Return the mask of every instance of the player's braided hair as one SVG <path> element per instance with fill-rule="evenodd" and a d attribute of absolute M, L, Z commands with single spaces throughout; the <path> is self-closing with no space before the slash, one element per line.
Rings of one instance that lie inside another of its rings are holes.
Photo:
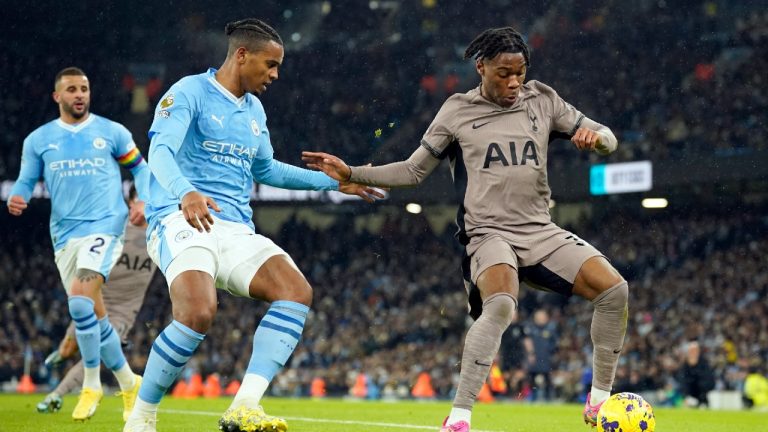
<path fill-rule="evenodd" d="M 283 45 L 283 41 L 277 32 L 270 26 L 261 20 L 254 18 L 248 18 L 228 23 L 225 27 L 225 33 L 229 39 L 229 51 L 231 52 L 243 45 L 250 50 L 256 49 L 262 44 L 271 41 Z"/>
<path fill-rule="evenodd" d="M 487 29 L 475 38 L 469 45 L 465 51 L 464 55 L 464 59 L 491 59 L 504 52 L 515 53 L 521 53 L 524 57 L 526 66 L 530 68 L 530 49 L 523 39 L 522 35 L 512 27 L 497 28 Z"/>

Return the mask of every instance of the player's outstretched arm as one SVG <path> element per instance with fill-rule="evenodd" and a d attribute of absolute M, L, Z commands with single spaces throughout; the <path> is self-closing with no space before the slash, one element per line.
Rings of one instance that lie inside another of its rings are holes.
<path fill-rule="evenodd" d="M 594 121 L 588 118 L 584 118 L 581 123 L 581 127 L 576 130 L 571 140 L 578 149 L 594 151 L 599 154 L 606 155 L 611 153 L 617 149 L 617 140 L 615 136 L 609 128 Z"/>
<path fill-rule="evenodd" d="M 316 152 L 302 151 L 302 159 L 306 164 L 308 168 L 320 171 L 340 182 L 344 182 L 349 181 L 351 174 L 351 169 L 343 160 L 336 156 L 323 152 Z"/>
<path fill-rule="evenodd" d="M 350 167 L 341 159 L 333 155 L 322 152 L 302 152 L 302 158 L 309 168 L 316 169 L 322 171 L 331 177 L 366 185 L 382 187 L 394 187 L 413 186 L 421 183 L 439 164 L 441 160 L 433 156 L 431 152 L 421 145 L 407 160 L 374 167 L 370 166 L 362 166 Z"/>
<path fill-rule="evenodd" d="M 337 190 L 345 194 L 356 195 L 369 202 L 373 202 L 377 198 L 385 197 L 381 192 L 363 185 L 339 180 L 320 172 L 313 171 L 281 162 L 269 157 L 255 159 L 251 167 L 251 172 L 255 181 L 264 184 L 285 189 L 298 190 Z"/>

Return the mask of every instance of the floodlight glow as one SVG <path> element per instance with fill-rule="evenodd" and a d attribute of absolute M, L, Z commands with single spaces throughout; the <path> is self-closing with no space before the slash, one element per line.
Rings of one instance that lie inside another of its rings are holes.
<path fill-rule="evenodd" d="M 416 203 L 410 203 L 406 205 L 406 211 L 413 214 L 417 214 L 421 213 L 422 209 L 422 206 Z"/>
<path fill-rule="evenodd" d="M 642 200 L 642 206 L 645 208 L 652 208 L 656 209 L 661 208 L 666 208 L 668 205 L 668 200 L 664 198 L 646 198 Z"/>

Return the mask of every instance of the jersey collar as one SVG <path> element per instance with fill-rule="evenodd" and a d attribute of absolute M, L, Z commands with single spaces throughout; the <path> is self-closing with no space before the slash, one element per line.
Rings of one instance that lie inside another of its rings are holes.
<path fill-rule="evenodd" d="M 245 94 L 239 98 L 234 95 L 216 80 L 215 75 L 217 69 L 213 68 L 209 68 L 207 72 L 207 79 L 213 86 L 217 90 L 225 97 L 229 100 L 234 103 L 239 107 L 241 107 L 245 101 L 246 96 Z"/>
<path fill-rule="evenodd" d="M 60 127 L 64 129 L 73 133 L 77 133 L 83 129 L 88 125 L 94 121 L 95 115 L 89 113 L 88 117 L 85 121 L 75 124 L 69 124 L 62 121 L 61 118 L 56 119 L 55 123 Z"/>

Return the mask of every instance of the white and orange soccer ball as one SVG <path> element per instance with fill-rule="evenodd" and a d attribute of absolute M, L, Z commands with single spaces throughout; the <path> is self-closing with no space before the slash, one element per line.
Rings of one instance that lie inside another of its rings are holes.
<path fill-rule="evenodd" d="M 655 417 L 651 405 L 640 396 L 633 393 L 619 393 L 613 395 L 603 403 L 599 411 L 597 419 L 597 428 L 598 432 L 654 432 L 655 428 Z"/>

